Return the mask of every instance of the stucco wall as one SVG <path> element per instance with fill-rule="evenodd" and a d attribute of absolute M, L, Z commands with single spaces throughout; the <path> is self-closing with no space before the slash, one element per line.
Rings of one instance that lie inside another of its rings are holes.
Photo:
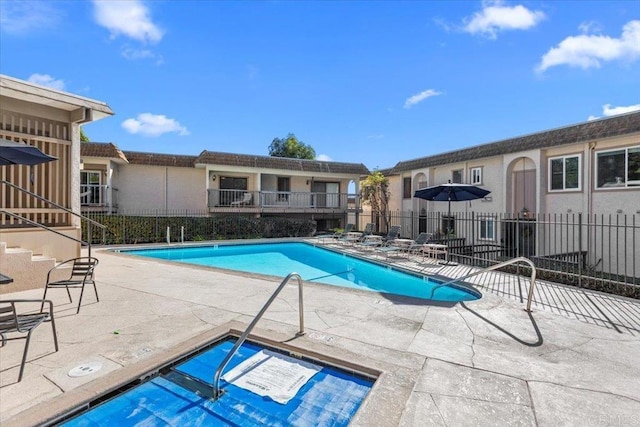
<path fill-rule="evenodd" d="M 34 255 L 42 255 L 48 257 L 54 258 L 58 261 L 74 258 L 80 256 L 80 245 L 76 241 L 64 237 L 43 229 L 35 228 L 28 229 L 0 229 L 0 241 L 6 242 L 8 248 L 15 247 L 32 251 Z M 77 240 L 81 239 L 81 232 L 80 228 L 72 227 L 57 227 L 56 231 Z"/>
<path fill-rule="evenodd" d="M 137 165 L 130 165 L 120 168 L 117 179 L 114 185 L 118 190 L 118 200 L 119 212 L 124 213 L 153 210 L 167 211 L 184 210 L 206 210 L 207 206 L 206 181 L 207 183 L 206 171 L 201 169 Z"/>

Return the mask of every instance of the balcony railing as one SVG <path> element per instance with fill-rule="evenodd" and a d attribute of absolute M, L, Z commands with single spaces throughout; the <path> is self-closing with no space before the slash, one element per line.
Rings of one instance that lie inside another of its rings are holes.
<path fill-rule="evenodd" d="M 107 187 L 106 185 L 92 184 L 81 184 L 80 189 L 80 200 L 82 206 L 102 206 L 106 204 L 106 195 Z"/>
<path fill-rule="evenodd" d="M 340 209 L 344 210 L 357 207 L 357 195 L 344 193 L 299 192 L 265 191 L 224 190 L 210 189 L 208 192 L 208 208 L 224 207 L 245 208 L 270 208 L 315 209 Z"/>
<path fill-rule="evenodd" d="M 111 188 L 107 185 L 91 184 L 81 184 L 80 189 L 80 198 L 81 206 L 84 211 L 107 210 L 111 213 L 117 209 L 117 188 Z"/>

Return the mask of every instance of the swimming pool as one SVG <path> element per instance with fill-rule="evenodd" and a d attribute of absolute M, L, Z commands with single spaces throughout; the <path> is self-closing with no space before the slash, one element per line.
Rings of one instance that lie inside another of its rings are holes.
<path fill-rule="evenodd" d="M 222 396 L 214 402 L 211 398 L 213 372 L 235 344 L 235 339 L 227 338 L 197 354 L 166 368 L 149 380 L 126 390 L 60 424 L 67 427 L 104 425 L 115 426 L 163 425 L 182 426 L 200 425 L 225 426 L 347 426 L 372 387 L 376 379 L 298 356 L 293 357 L 281 351 L 249 342 L 243 343 L 229 363 L 222 379 Z"/>
<path fill-rule="evenodd" d="M 428 277 L 419 277 L 350 256 L 303 243 L 261 243 L 257 244 L 218 245 L 191 247 L 169 247 L 171 248 L 119 250 L 121 252 L 133 255 L 246 272 L 283 277 L 294 271 L 300 274 L 303 280 L 344 287 L 419 298 L 451 302 L 475 300 L 481 297 L 480 293 L 472 289 L 452 286 L 439 286 L 440 282 Z"/>

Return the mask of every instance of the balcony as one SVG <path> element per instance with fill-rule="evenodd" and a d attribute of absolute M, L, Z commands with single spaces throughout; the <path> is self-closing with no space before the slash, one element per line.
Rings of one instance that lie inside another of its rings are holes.
<path fill-rule="evenodd" d="M 300 192 L 266 191 L 222 190 L 208 189 L 208 207 L 210 212 L 240 211 L 247 212 L 266 212 L 270 211 L 277 212 L 345 212 L 357 209 L 359 197 L 355 194 L 337 193 Z"/>

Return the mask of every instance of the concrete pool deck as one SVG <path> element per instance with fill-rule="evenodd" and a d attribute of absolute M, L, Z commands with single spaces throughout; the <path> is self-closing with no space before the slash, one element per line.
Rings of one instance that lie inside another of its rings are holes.
<path fill-rule="evenodd" d="M 298 290 L 294 281 L 286 287 L 258 324 L 255 334 L 263 339 L 344 361 L 348 366 L 361 366 L 368 372 L 381 372 L 380 378 L 351 424 L 361 426 L 556 425 L 640 425 L 640 301 L 541 282 L 537 282 L 532 314 L 524 311 L 528 281 L 501 275 L 495 280 L 481 276 L 475 283 L 484 296 L 478 301 L 449 304 L 305 283 L 304 292 L 305 336 L 295 337 L 298 327 Z M 231 330 L 240 330 L 250 322 L 279 284 L 279 280 L 135 257 L 93 249 L 100 262 L 96 272 L 100 303 L 88 287 L 81 311 L 77 316 L 64 291 L 51 291 L 49 297 L 54 301 L 60 351 L 54 353 L 50 325 L 44 324 L 34 331 L 23 381 L 16 383 L 24 341 L 10 342 L 0 350 L 0 425 L 35 425 L 126 380 Z M 400 259 L 389 260 L 426 273 L 454 277 L 467 273 L 469 267 Z M 101 369 L 84 377 L 68 377 L 70 369 L 88 363 L 101 363 Z M 42 297 L 42 289 L 2 295 L 1 299 Z"/>

